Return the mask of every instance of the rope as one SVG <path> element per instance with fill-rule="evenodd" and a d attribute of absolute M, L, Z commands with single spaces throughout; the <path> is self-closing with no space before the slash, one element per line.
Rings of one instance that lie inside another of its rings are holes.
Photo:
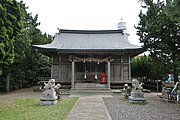
<path fill-rule="evenodd" d="M 103 58 L 105 59 L 95 58 L 82 58 L 74 56 L 69 56 L 69 59 L 68 60 L 72 61 L 72 60 L 76 62 L 95 62 L 99 63 L 106 62 L 110 61 L 110 62 L 114 60 L 110 58 L 112 57 Z"/>

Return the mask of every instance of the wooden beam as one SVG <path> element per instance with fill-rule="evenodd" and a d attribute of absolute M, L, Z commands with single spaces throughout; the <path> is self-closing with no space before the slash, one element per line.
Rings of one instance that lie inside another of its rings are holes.
<path fill-rule="evenodd" d="M 121 56 L 121 81 L 123 81 L 123 75 L 124 77 L 123 72 L 123 56 Z"/>

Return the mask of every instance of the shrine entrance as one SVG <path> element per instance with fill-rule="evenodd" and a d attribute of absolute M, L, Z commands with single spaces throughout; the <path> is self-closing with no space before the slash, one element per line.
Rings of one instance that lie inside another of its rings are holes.
<path fill-rule="evenodd" d="M 103 61 L 103 63 L 93 62 L 77 62 L 76 65 L 76 69 L 77 67 L 76 71 L 77 75 L 76 80 L 77 78 L 77 82 L 84 82 L 82 83 L 89 82 L 100 83 L 100 74 L 102 74 L 106 73 L 106 65 Z"/>
<path fill-rule="evenodd" d="M 74 84 L 77 83 L 91 83 L 89 82 L 96 83 L 100 83 L 100 74 L 107 74 L 108 78 L 107 83 L 107 88 L 110 89 L 110 62 L 114 61 L 112 60 L 110 56 L 102 55 L 79 55 L 75 56 L 69 56 L 69 60 L 72 62 L 72 75 L 71 84 L 72 88 L 70 89 L 74 89 Z"/>

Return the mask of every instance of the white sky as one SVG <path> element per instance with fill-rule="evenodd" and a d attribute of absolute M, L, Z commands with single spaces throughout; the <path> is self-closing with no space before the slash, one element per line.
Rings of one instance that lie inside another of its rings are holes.
<path fill-rule="evenodd" d="M 41 24 L 39 27 L 42 32 L 45 32 L 51 35 L 56 35 L 54 34 L 58 32 L 57 28 L 63 29 L 84 30 L 116 30 L 118 27 L 118 22 L 123 18 L 127 25 L 127 29 L 130 33 L 129 40 L 132 44 L 140 45 L 138 38 L 139 38 L 136 34 L 136 30 L 133 25 L 137 25 L 139 20 L 138 14 L 139 14 L 141 7 L 140 8 L 140 3 L 137 3 L 138 0 L 22 0 L 27 4 L 25 5 L 29 7 L 28 12 L 32 12 L 32 15 L 38 14 L 38 20 Z"/>

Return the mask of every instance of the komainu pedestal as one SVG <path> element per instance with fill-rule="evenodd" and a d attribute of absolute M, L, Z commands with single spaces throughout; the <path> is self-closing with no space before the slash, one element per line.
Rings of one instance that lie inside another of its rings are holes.
<path fill-rule="evenodd" d="M 141 84 L 139 84 L 139 81 L 135 79 L 132 80 L 132 84 L 133 90 L 131 91 L 131 95 L 129 97 L 129 101 L 132 102 L 140 102 L 145 101 L 144 94 L 142 91 L 142 89 L 143 89 Z"/>
<path fill-rule="evenodd" d="M 45 89 L 43 93 L 41 98 L 40 99 L 40 105 L 53 105 L 57 103 L 58 96 L 57 95 L 55 90 L 59 89 L 61 86 L 62 85 L 58 84 L 55 86 L 55 80 L 54 79 L 50 79 L 47 84 L 45 83 L 44 89 Z"/>

